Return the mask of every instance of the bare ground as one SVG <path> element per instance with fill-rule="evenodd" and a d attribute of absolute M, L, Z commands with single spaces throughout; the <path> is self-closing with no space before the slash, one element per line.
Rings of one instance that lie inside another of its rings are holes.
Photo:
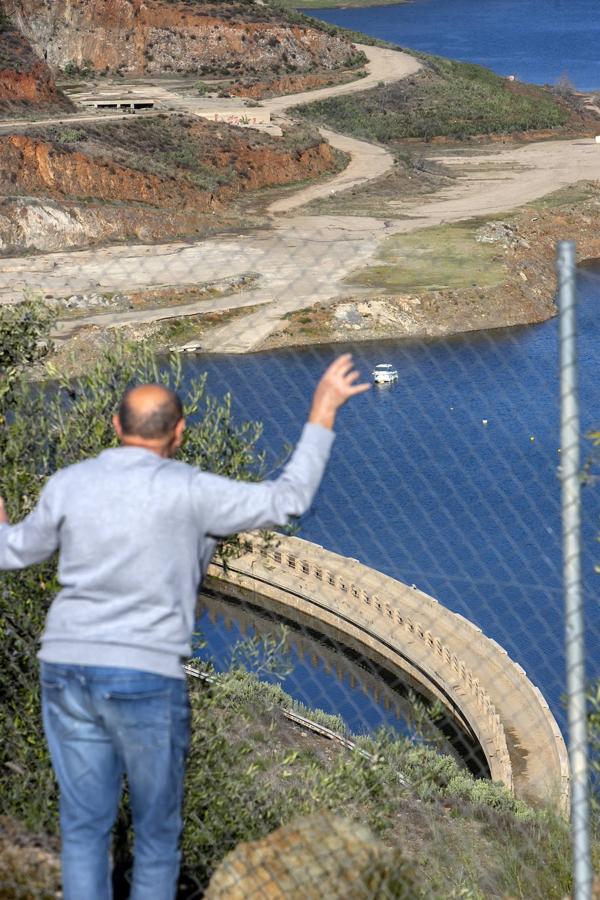
<path fill-rule="evenodd" d="M 550 141 L 522 144 L 496 142 L 463 152 L 431 146 L 427 161 L 434 165 L 442 164 L 449 175 L 441 191 L 411 200 L 387 199 L 389 218 L 323 215 L 276 218 L 275 213 L 295 208 L 316 197 L 364 184 L 366 177 L 381 177 L 394 162 L 386 151 L 369 143 L 336 137 L 331 138 L 352 155 L 351 167 L 324 185 L 313 186 L 272 205 L 273 229 L 188 244 L 119 247 L 5 260 L 0 265 L 0 303 L 20 298 L 25 290 L 36 290 L 62 297 L 70 291 L 121 291 L 229 277 L 251 270 L 260 276 L 257 288 L 236 294 L 229 308 L 262 304 L 252 315 L 238 317 L 204 336 L 203 349 L 222 352 L 247 352 L 260 346 L 281 325 L 285 317 L 314 304 L 343 299 L 351 293 L 345 280 L 349 274 L 371 263 L 383 237 L 479 216 L 494 216 L 540 198 L 561 187 L 581 180 L 600 181 L 600 146 L 589 139 Z M 405 77 L 419 65 L 407 55 L 379 48 L 363 47 L 370 59 L 367 80 L 267 101 L 275 111 L 325 95 L 364 89 L 368 79 L 377 81 Z M 165 313 L 145 311 L 145 322 Z"/>

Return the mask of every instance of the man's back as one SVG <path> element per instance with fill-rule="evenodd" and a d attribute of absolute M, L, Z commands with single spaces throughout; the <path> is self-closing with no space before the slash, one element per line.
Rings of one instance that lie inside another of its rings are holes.
<path fill-rule="evenodd" d="M 136 668 L 168 674 L 180 674 L 179 659 L 189 653 L 189 638 L 193 625 L 195 599 L 201 576 L 201 557 L 211 555 L 215 543 L 203 535 L 203 522 L 193 502 L 194 469 L 135 446 L 106 450 L 97 457 L 63 470 L 48 485 L 46 500 L 51 518 L 59 524 L 60 553 L 58 574 L 62 588 L 52 605 L 42 640 L 42 660 L 112 665 L 125 658 Z"/>
<path fill-rule="evenodd" d="M 85 665 L 121 665 L 181 679 L 181 660 L 190 655 L 197 591 L 219 538 L 243 529 L 285 524 L 290 516 L 301 514 L 311 504 L 328 458 L 333 436 L 331 430 L 308 423 L 293 455 L 278 480 L 255 483 L 239 482 L 209 474 L 136 445 L 105 450 L 97 457 L 59 471 L 47 482 L 35 511 L 18 526 L 14 526 L 3 548 L 0 535 L 0 568 L 20 567 L 45 558 L 59 548 L 58 576 L 61 588 L 49 611 L 39 656 L 43 661 Z"/>
<path fill-rule="evenodd" d="M 330 366 L 316 387 L 307 424 L 289 462 L 277 480 L 257 483 L 235 482 L 171 460 L 183 441 L 185 426 L 181 399 L 162 385 L 141 385 L 127 391 L 112 422 L 122 445 L 59 472 L 48 481 L 34 510 L 23 521 L 11 526 L 0 497 L 0 569 L 18 569 L 46 559 L 58 549 L 61 590 L 50 607 L 40 653 L 43 721 L 52 760 L 59 784 L 64 900 L 111 900 L 110 833 L 117 814 L 124 773 L 128 779 L 135 838 L 131 896 L 137 900 L 173 900 L 176 892 L 184 767 L 190 723 L 181 659 L 190 653 L 196 593 L 218 538 L 242 530 L 283 524 L 309 507 L 323 475 L 333 439 L 332 430 L 338 408 L 369 385 L 358 385 L 349 355 L 343 355 Z"/>

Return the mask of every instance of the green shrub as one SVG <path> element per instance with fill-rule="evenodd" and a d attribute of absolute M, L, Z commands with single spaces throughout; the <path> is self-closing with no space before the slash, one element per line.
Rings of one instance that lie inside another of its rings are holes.
<path fill-rule="evenodd" d="M 436 136 L 447 136 L 461 139 L 473 135 L 553 128 L 566 124 L 568 112 L 549 91 L 532 86 L 513 85 L 483 67 L 426 56 L 424 69 L 413 77 L 356 94 L 343 95 L 294 108 L 295 115 L 317 122 L 347 133 L 387 143 L 408 138 L 430 139 Z"/>
<path fill-rule="evenodd" d="M 66 63 L 63 70 L 66 75 L 76 78 L 86 78 L 91 76 L 94 72 L 94 66 L 90 59 L 85 59 L 79 64 L 72 60 Z"/>
<path fill-rule="evenodd" d="M 0 426 L 4 426 L 6 414 L 12 402 L 11 391 L 26 367 L 34 365 L 44 358 L 50 346 L 48 335 L 56 316 L 39 300 L 31 300 L 27 302 L 11 305 L 5 305 L 0 308 Z"/>
<path fill-rule="evenodd" d="M 59 142 L 67 144 L 85 141 L 87 137 L 86 133 L 83 129 L 73 128 L 66 128 L 59 131 L 57 137 Z"/>

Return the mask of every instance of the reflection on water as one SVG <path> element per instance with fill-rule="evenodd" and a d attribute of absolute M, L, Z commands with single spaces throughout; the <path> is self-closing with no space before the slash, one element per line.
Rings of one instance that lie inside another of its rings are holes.
<path fill-rule="evenodd" d="M 282 624 L 286 629 L 286 653 L 289 659 L 289 672 L 280 683 L 285 692 L 312 709 L 317 708 L 334 715 L 340 715 L 353 734 L 373 733 L 381 726 L 414 737 L 416 724 L 414 699 L 425 710 L 431 707 L 431 701 L 420 692 L 418 684 L 405 673 L 384 667 L 374 654 L 347 636 L 321 625 L 318 632 L 312 627 L 310 618 L 287 608 L 282 616 L 264 600 L 265 608 L 204 591 L 200 598 L 200 631 L 207 645 L 198 655 L 215 663 L 217 669 L 222 670 L 230 664 L 234 650 L 241 642 L 255 634 L 280 639 Z M 467 728 L 442 716 L 433 727 L 424 716 L 423 737 L 434 742 L 441 750 L 465 762 L 475 774 L 490 776 L 488 767 L 474 737 Z M 278 681 L 275 676 L 261 675 L 265 680 Z"/>

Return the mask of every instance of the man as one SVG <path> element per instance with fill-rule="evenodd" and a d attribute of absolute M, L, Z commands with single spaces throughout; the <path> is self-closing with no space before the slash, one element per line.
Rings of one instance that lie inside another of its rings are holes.
<path fill-rule="evenodd" d="M 124 773 L 128 778 L 135 835 L 132 900 L 172 900 L 176 891 L 184 766 L 188 741 L 189 713 L 182 663 L 190 654 L 197 591 L 219 538 L 238 531 L 286 524 L 290 516 L 302 514 L 310 505 L 321 480 L 330 451 L 337 410 L 351 397 L 366 390 L 346 353 L 327 369 L 316 389 L 307 423 L 292 457 L 277 480 L 248 484 L 213 475 L 172 459 L 181 444 L 185 427 L 180 400 L 162 385 L 142 385 L 127 391 L 112 422 L 122 445 L 55 473 L 46 483 L 35 509 L 22 522 L 10 526 L 0 497 L 0 569 L 17 569 L 42 561 L 59 549 L 58 575 L 61 588 L 48 613 L 40 649 L 43 725 L 60 789 L 63 889 L 65 900 L 108 900 L 111 896 L 109 854 L 111 831 L 117 812 Z"/>

